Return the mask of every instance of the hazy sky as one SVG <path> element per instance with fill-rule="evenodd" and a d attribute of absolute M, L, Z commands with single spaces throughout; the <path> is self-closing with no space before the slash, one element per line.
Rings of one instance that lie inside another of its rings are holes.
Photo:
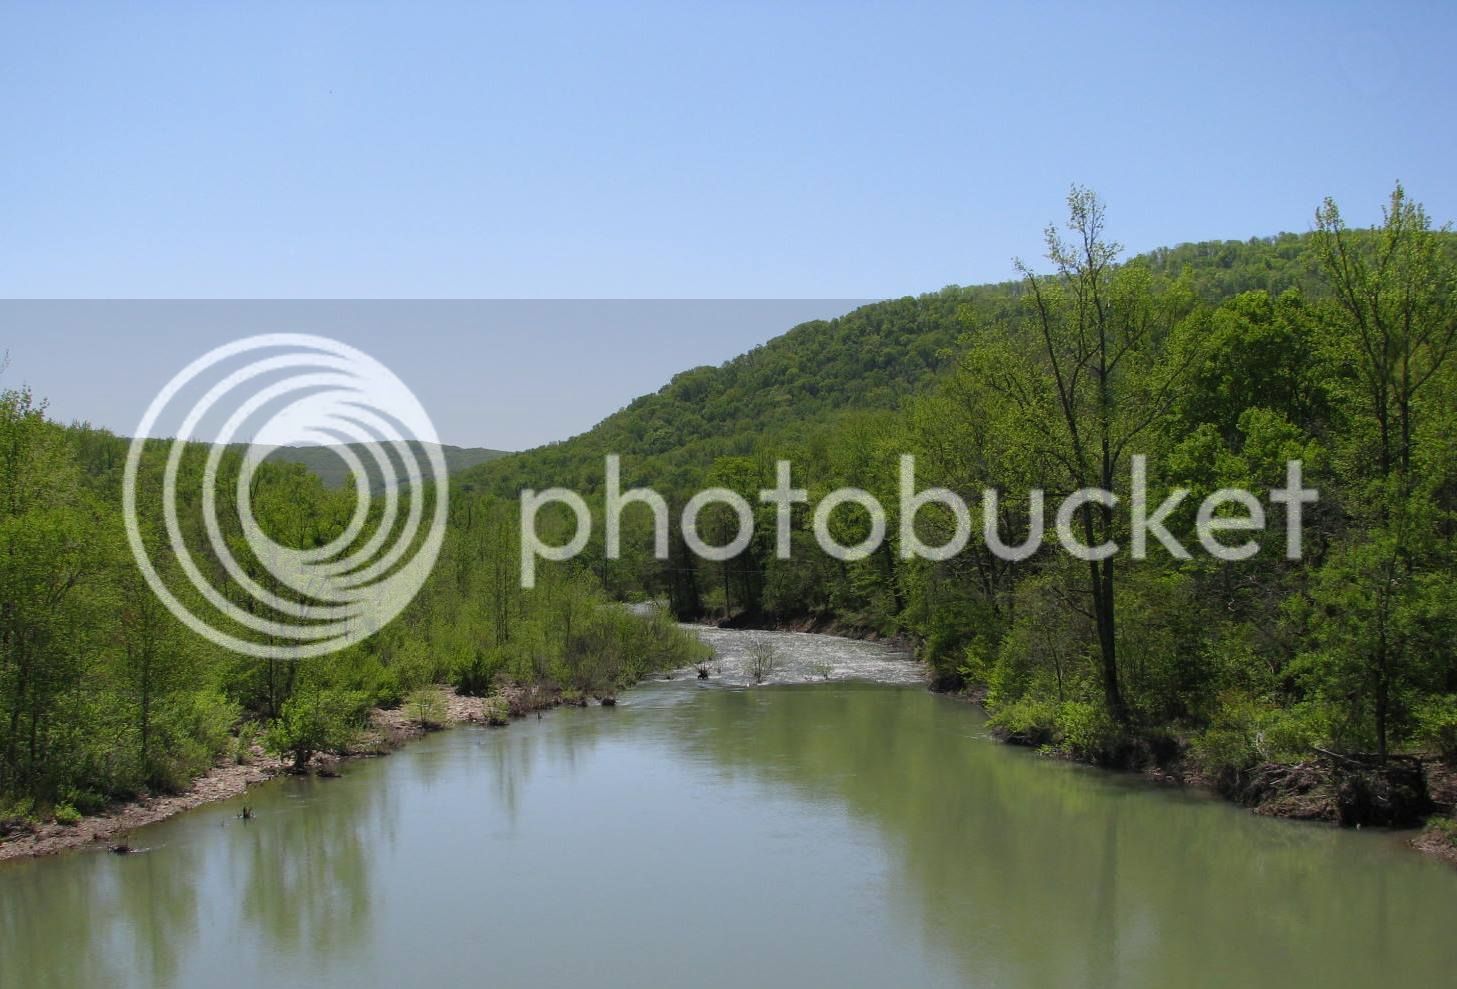
<path fill-rule="evenodd" d="M 177 372 L 213 348 L 264 332 L 324 335 L 356 347 L 381 362 L 417 395 L 443 443 L 520 450 L 582 432 L 638 395 L 655 391 L 680 371 L 706 363 L 721 363 L 805 320 L 841 314 L 858 304 L 853 300 L 363 301 L 0 301 L 0 327 L 7 328 L 10 367 L 0 374 L 0 388 L 25 384 L 49 401 L 54 418 L 86 421 L 132 436 L 152 400 Z M 163 422 L 159 435 L 174 435 L 181 416 Z M 209 440 L 217 434 L 210 419 L 198 435 Z M 226 371 L 264 355 L 223 364 Z"/>
<path fill-rule="evenodd" d="M 1322 195 L 1335 195 L 1353 220 L 1368 223 L 1398 176 L 1440 221 L 1457 215 L 1454 51 L 1457 4 L 1048 4 L 688 3 L 653 4 L 0 4 L 0 296 L 172 298 L 869 298 L 1007 278 L 1013 255 L 1033 257 L 1071 182 L 1093 185 L 1108 202 L 1111 232 L 1131 248 L 1306 229 Z M 712 321 L 663 329 L 543 326 L 511 340 L 483 329 L 418 333 L 419 366 L 440 369 L 445 439 L 513 447 L 585 426 L 688 364 L 722 360 L 785 327 L 746 320 L 729 328 Z M 155 375 L 116 373 L 116 347 L 88 345 L 80 328 L 37 336 L 7 320 L 0 332 L 12 364 L 3 381 L 48 388 L 57 414 L 129 429 L 124 413 L 188 358 L 164 332 L 133 328 L 126 367 L 156 367 Z M 553 395 L 560 415 L 545 423 L 493 405 L 473 419 L 466 383 L 536 373 L 510 361 L 550 353 L 570 380 L 594 383 Z"/>

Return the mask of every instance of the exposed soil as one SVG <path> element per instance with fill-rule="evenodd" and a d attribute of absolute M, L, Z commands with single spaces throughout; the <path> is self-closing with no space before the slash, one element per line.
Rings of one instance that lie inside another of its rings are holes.
<path fill-rule="evenodd" d="M 1410 843 L 1419 850 L 1457 867 L 1457 766 L 1444 763 L 1429 763 L 1427 767 L 1427 780 L 1431 799 L 1444 817 L 1433 821 Z"/>
<path fill-rule="evenodd" d="M 147 796 L 115 807 L 99 815 L 86 817 L 71 826 L 50 822 L 36 825 L 32 831 L 0 841 L 0 860 L 54 854 L 61 851 L 111 839 L 119 839 L 132 829 L 160 821 L 186 810 L 239 795 L 252 785 L 272 778 L 285 771 L 285 761 L 267 755 L 255 747 L 250 763 L 216 766 L 194 781 L 187 791 L 174 795 Z"/>
<path fill-rule="evenodd" d="M 75 824 L 39 823 L 0 839 L 0 860 L 48 855 L 93 844 L 127 847 L 126 833 L 205 804 L 238 796 L 254 785 L 294 770 L 290 761 L 271 756 L 255 745 L 246 763 L 215 766 L 179 794 L 151 795 L 116 805 L 101 814 L 85 817 Z M 488 713 L 488 704 L 514 718 L 562 704 L 562 693 L 554 688 L 511 686 L 501 689 L 493 698 L 467 697 L 442 689 L 445 711 L 444 723 L 425 726 L 412 719 L 407 705 L 394 709 L 376 709 L 371 712 L 370 724 L 350 751 L 341 755 L 321 753 L 313 757 L 307 769 L 327 776 L 341 760 L 383 755 L 420 736 L 457 723 L 504 723 L 506 718 L 493 722 Z M 597 700 L 610 706 L 616 700 L 610 694 Z"/>
<path fill-rule="evenodd" d="M 1431 824 L 1410 842 L 1417 851 L 1433 856 L 1457 868 L 1457 822 L 1453 822 L 1449 819 L 1445 827 L 1436 823 Z"/>

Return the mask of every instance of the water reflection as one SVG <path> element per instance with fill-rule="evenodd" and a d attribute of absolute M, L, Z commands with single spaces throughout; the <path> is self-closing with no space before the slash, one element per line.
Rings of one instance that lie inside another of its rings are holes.
<path fill-rule="evenodd" d="M 1258 818 L 1196 796 L 1152 790 L 1140 782 L 1057 763 L 971 738 L 977 719 L 961 705 L 919 692 L 831 687 L 749 692 L 697 707 L 696 717 L 673 722 L 693 758 L 721 761 L 729 770 L 792 787 L 803 798 L 840 804 L 875 827 L 895 854 L 899 897 L 931 944 L 958 957 L 967 985 L 1361 985 L 1405 975 L 1410 984 L 1440 984 L 1457 964 L 1450 923 L 1457 914 L 1457 876 L 1396 846 L 1393 840 Z"/>
<path fill-rule="evenodd" d="M 386 851 L 393 838 L 395 817 L 392 792 L 386 787 L 358 785 L 358 780 L 294 779 L 255 808 L 256 818 L 238 824 L 227 855 L 228 886 L 241 897 L 241 918 L 272 951 L 304 956 L 350 949 L 364 941 L 370 932 L 372 857 Z M 417 766 L 422 778 L 429 777 L 426 761 Z"/>
<path fill-rule="evenodd" d="M 1218 803 L 990 744 L 971 708 L 915 689 L 844 683 L 747 689 L 675 680 L 630 691 L 617 709 L 565 709 L 500 730 L 469 727 L 428 738 L 387 759 L 348 766 L 343 780 L 286 780 L 251 793 L 257 819 L 236 821 L 238 802 L 205 809 L 138 833 L 147 855 L 79 854 L 0 867 L 0 986 L 347 987 L 406 984 L 793 986 L 1120 986 L 1446 984 L 1457 961 L 1449 930 L 1457 909 L 1457 875 L 1399 849 L 1394 840 L 1263 820 Z"/>

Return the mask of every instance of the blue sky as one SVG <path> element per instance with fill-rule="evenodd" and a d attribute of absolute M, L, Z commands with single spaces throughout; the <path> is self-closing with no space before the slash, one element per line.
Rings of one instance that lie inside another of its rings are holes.
<path fill-rule="evenodd" d="M 658 4 L 0 4 L 0 297 L 218 298 L 876 298 L 1009 277 L 1013 255 L 1033 257 L 1071 182 L 1092 185 L 1108 203 L 1111 232 L 1133 251 L 1190 240 L 1305 230 L 1322 195 L 1336 196 L 1352 220 L 1369 223 L 1397 177 L 1440 221 L 1457 215 L 1452 67 L 1457 5 L 1064 4 L 668 3 Z M 736 331 L 683 329 L 684 346 L 655 352 L 630 331 L 602 336 L 602 354 L 558 353 L 623 386 L 615 399 L 584 398 L 572 421 L 584 426 L 689 363 L 720 362 L 770 334 L 757 323 Z M 103 373 L 61 335 L 22 361 L 18 328 L 0 325 L 13 383 L 67 358 L 78 396 Z M 460 427 L 441 431 L 454 441 L 516 446 L 531 431 Z M 502 352 L 502 340 L 485 332 L 453 340 L 460 361 Z M 59 415 L 98 418 L 83 400 L 56 397 Z"/>

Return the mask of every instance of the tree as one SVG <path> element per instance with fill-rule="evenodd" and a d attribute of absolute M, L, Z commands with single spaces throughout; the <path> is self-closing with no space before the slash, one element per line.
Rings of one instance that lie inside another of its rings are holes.
<path fill-rule="evenodd" d="M 1070 242 L 1050 226 L 1046 232 L 1047 255 L 1056 272 L 1042 277 L 1018 261 L 1031 314 L 1029 339 L 974 344 L 969 364 L 1014 414 L 1018 429 L 1013 440 L 1052 488 L 1117 490 L 1133 445 L 1170 407 L 1176 384 L 1194 356 L 1186 353 L 1178 361 L 1163 360 L 1163 342 L 1175 323 L 1192 306 L 1188 293 L 1161 283 L 1143 265 L 1118 265 L 1121 246 L 1104 238 L 1104 205 L 1090 190 L 1074 187 L 1068 197 Z M 1110 715 L 1127 724 L 1129 714 L 1118 675 L 1115 556 L 1088 554 L 1086 587 L 1090 612 L 1096 630 L 1103 695 Z M 1082 539 L 1088 548 L 1103 546 L 1117 537 L 1113 504 L 1088 500 L 1078 510 Z"/>
<path fill-rule="evenodd" d="M 1443 472 L 1416 469 L 1424 415 L 1452 417 L 1449 404 L 1424 401 L 1457 346 L 1457 265 L 1420 204 L 1410 201 L 1399 183 L 1383 212 L 1382 226 L 1357 233 L 1346 228 L 1337 204 L 1328 198 L 1317 212 L 1314 249 L 1332 289 L 1331 323 L 1353 356 L 1359 394 L 1375 435 L 1356 426 L 1355 447 L 1347 456 L 1348 478 L 1355 495 L 1351 505 L 1367 528 L 1349 552 L 1361 564 L 1340 570 L 1345 579 L 1316 585 L 1316 602 L 1329 616 L 1323 641 L 1332 676 L 1359 684 L 1345 695 L 1358 714 L 1369 708 L 1378 755 L 1384 762 L 1391 743 L 1393 719 L 1401 713 L 1403 693 L 1429 664 L 1430 645 L 1413 632 L 1412 611 L 1425 612 L 1411 602 L 1431 599 L 1422 571 L 1450 566 L 1450 556 L 1440 550 L 1436 493 Z M 1353 663 L 1363 672 L 1359 677 L 1348 673 Z"/>
<path fill-rule="evenodd" d="M 1337 307 L 1337 323 L 1357 344 L 1359 376 L 1378 429 L 1377 453 L 1381 479 L 1399 478 L 1398 496 L 1408 495 L 1419 395 L 1431 384 L 1457 344 L 1457 271 L 1421 204 L 1410 201 L 1398 182 L 1383 213 L 1382 226 L 1358 234 L 1347 229 L 1335 201 L 1327 198 L 1316 214 L 1315 252 L 1328 278 Z"/>

